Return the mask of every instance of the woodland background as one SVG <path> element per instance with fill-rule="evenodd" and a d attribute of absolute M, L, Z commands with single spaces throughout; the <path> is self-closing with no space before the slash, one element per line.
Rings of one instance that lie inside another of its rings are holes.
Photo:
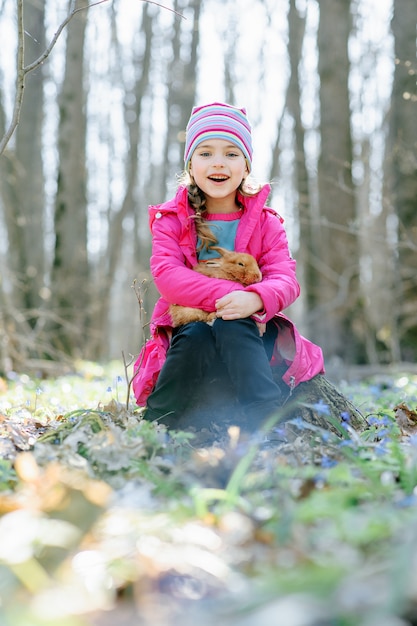
<path fill-rule="evenodd" d="M 147 205 L 164 201 L 175 192 L 177 174 L 181 171 L 185 127 L 193 104 L 219 100 L 246 107 L 253 126 L 255 177 L 273 184 L 271 203 L 284 217 L 302 288 L 302 296 L 289 312 L 304 334 L 323 347 L 327 363 L 380 364 L 417 360 L 417 129 L 416 44 L 417 2 L 413 0 L 166 0 L 165 6 L 139 0 L 105 0 L 88 5 L 88 0 L 0 0 L 0 140 L 6 137 L 21 91 L 15 87 L 18 77 L 25 82 L 19 123 L 0 153 L 0 371 L 47 368 L 48 362 L 64 364 L 74 358 L 104 360 L 139 351 L 145 319 L 139 315 L 138 290 L 149 317 L 156 295 L 149 276 L 150 237 L 147 220 Z M 50 53 L 47 49 L 61 23 L 74 12 Z M 24 13 L 19 29 L 19 9 Z"/>

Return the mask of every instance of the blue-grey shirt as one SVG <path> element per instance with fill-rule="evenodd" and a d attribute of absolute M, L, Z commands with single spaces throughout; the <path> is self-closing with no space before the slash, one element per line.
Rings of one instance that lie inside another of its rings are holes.
<path fill-rule="evenodd" d="M 211 230 L 218 241 L 219 246 L 228 250 L 234 250 L 237 230 L 242 211 L 236 211 L 238 212 L 227 214 L 210 214 L 205 217 Z M 204 249 L 199 252 L 198 257 L 199 260 L 205 260 L 218 257 L 219 253 L 214 250 L 208 250 Z M 198 239 L 197 247 L 202 242 Z"/>

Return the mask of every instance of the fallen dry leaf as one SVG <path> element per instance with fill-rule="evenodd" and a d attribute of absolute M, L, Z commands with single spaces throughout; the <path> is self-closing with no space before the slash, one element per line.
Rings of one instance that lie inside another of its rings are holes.
<path fill-rule="evenodd" d="M 394 412 L 396 420 L 403 434 L 412 435 L 417 433 L 417 412 L 413 410 L 409 409 L 405 403 L 401 403 L 394 407 Z"/>

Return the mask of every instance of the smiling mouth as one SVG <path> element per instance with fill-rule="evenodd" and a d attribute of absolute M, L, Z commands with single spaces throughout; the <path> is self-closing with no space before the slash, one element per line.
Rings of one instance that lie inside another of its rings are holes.
<path fill-rule="evenodd" d="M 209 179 L 210 180 L 216 182 L 223 182 L 227 180 L 228 180 L 229 177 L 224 175 L 213 175 L 208 177 Z"/>

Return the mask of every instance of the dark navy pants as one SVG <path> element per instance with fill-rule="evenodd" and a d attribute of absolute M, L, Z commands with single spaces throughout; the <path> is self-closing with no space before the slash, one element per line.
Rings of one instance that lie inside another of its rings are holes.
<path fill-rule="evenodd" d="M 261 337 L 254 321 L 249 318 L 225 321 L 219 318 L 211 326 L 203 322 L 192 322 L 175 330 L 167 356 L 154 390 L 148 398 L 146 419 L 157 419 L 174 427 L 175 421 L 187 409 L 192 397 L 196 397 L 206 384 L 211 384 L 211 393 L 216 394 L 222 387 L 230 390 L 236 399 L 241 411 L 255 428 L 270 414 L 282 405 L 282 392 L 277 383 L 273 380 L 271 368 L 269 363 L 277 333 L 276 325 L 272 322 L 268 323 L 266 333 Z"/>

